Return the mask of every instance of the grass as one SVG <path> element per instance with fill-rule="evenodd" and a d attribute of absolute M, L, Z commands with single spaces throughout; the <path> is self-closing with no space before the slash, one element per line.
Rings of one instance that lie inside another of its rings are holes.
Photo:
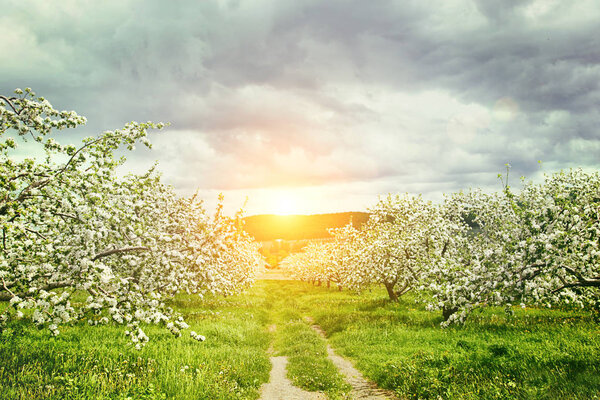
<path fill-rule="evenodd" d="M 277 326 L 273 346 L 278 355 L 288 356 L 288 377 L 294 385 L 309 391 L 318 391 L 326 393 L 330 399 L 345 398 L 350 389 L 350 387 L 327 356 L 326 342 L 313 330 L 305 319 L 306 313 L 301 312 L 301 305 L 302 295 L 308 293 L 312 290 L 309 286 L 287 281 L 268 281 L 260 283 L 269 288 L 268 302 L 272 305 L 271 321 Z"/>
<path fill-rule="evenodd" d="M 440 329 L 441 315 L 426 311 L 410 297 L 404 298 L 397 304 L 384 300 L 386 291 L 377 289 L 359 296 L 351 293 L 315 288 L 312 294 L 298 300 L 307 310 L 315 310 L 314 318 L 327 332 L 334 347 L 344 355 L 354 360 L 358 369 L 381 386 L 395 391 L 400 397 L 414 399 L 600 399 L 600 327 L 589 314 L 577 310 L 515 309 L 515 316 L 507 317 L 501 309 L 487 309 L 474 314 L 464 326 Z"/>
<path fill-rule="evenodd" d="M 268 349 L 271 344 L 276 354 L 288 356 L 288 376 L 297 386 L 326 393 L 331 399 L 346 398 L 349 388 L 326 356 L 326 343 L 304 319 L 309 315 L 326 331 L 330 342 L 337 352 L 353 360 L 357 368 L 381 386 L 395 391 L 403 399 L 600 399 L 600 327 L 589 314 L 578 310 L 516 309 L 514 317 L 507 317 L 501 309 L 486 309 L 472 315 L 465 326 L 440 329 L 441 315 L 426 311 L 409 296 L 396 303 L 388 302 L 384 289 L 377 288 L 359 295 L 298 282 L 261 281 L 246 293 L 228 298 L 210 297 L 203 300 L 185 294 L 176 298 L 173 306 L 184 314 L 192 329 L 208 338 L 200 344 L 187 336 L 176 339 L 163 329 L 152 327 L 145 328 L 151 340 L 143 350 L 137 351 L 130 347 L 121 327 L 107 326 L 93 328 L 80 324 L 61 328 L 61 335 L 55 338 L 22 322 L 14 322 L 0 334 L 0 391 L 5 399 L 257 399 L 261 385 L 268 380 L 270 367 Z M 268 331 L 270 325 L 277 325 L 274 332 Z"/>
<path fill-rule="evenodd" d="M 203 301 L 193 296 L 178 296 L 174 305 L 186 315 L 190 328 L 206 336 L 207 340 L 200 344 L 187 335 L 177 339 L 163 329 L 152 327 L 144 328 L 151 340 L 143 350 L 138 351 L 129 346 L 121 327 L 105 326 L 92 328 L 81 324 L 61 328 L 61 334 L 55 338 L 24 323 L 14 323 L 0 335 L 0 391 L 3 399 L 202 399 L 257 399 L 259 386 L 268 380 L 270 365 L 266 351 L 271 338 L 266 330 L 267 318 L 263 305 L 264 298 L 260 290 L 256 289 L 248 294 L 226 298 L 209 298 Z"/>

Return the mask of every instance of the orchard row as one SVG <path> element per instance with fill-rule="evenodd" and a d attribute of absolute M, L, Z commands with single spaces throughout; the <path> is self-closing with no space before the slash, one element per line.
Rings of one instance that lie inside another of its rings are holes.
<path fill-rule="evenodd" d="M 521 191 L 515 192 L 505 183 L 503 190 L 493 193 L 474 190 L 448 195 L 440 205 L 409 195 L 383 197 L 370 211 L 370 218 L 360 231 L 349 225 L 344 228 L 331 230 L 334 240 L 328 243 L 312 244 L 303 252 L 291 255 L 283 264 L 296 278 L 310 281 L 333 282 L 352 289 L 361 290 L 375 283 L 384 285 L 392 301 L 411 290 L 433 310 L 442 310 L 446 324 L 463 321 L 473 309 L 486 305 L 506 306 L 508 312 L 515 305 L 531 305 L 551 307 L 562 304 L 571 304 L 598 312 L 600 287 L 600 176 L 597 172 L 587 173 L 581 170 L 569 170 L 547 176 L 542 183 L 526 183 Z"/>
<path fill-rule="evenodd" d="M 250 284 L 261 262 L 256 243 L 241 230 L 238 216 L 230 218 L 223 215 L 220 206 L 211 217 L 197 198 L 178 197 L 153 169 L 144 174 L 119 177 L 116 170 L 125 161 L 114 154 L 121 148 L 132 150 L 137 143 L 151 147 L 146 134 L 149 129 L 162 129 L 164 124 L 130 122 L 122 129 L 87 138 L 79 146 L 61 145 L 52 136 L 53 131 L 80 126 L 87 121 L 72 111 L 56 111 L 49 102 L 28 89 L 15 91 L 16 96 L 0 98 L 0 299 L 11 303 L 0 315 L 0 325 L 15 319 L 26 318 L 58 335 L 60 325 L 82 320 L 94 326 L 111 322 L 123 325 L 138 349 L 148 340 L 139 323 L 162 324 L 177 336 L 188 326 L 166 303 L 176 292 L 233 294 Z M 37 157 L 23 157 L 16 147 L 24 141 L 31 143 L 28 153 Z M 192 331 L 190 335 L 199 341 L 205 338 Z"/>

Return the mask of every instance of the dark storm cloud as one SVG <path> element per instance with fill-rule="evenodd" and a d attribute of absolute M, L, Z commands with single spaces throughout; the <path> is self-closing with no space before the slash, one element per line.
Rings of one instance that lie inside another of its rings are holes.
<path fill-rule="evenodd" d="M 158 157 L 166 178 L 185 193 L 196 188 L 226 190 L 283 185 L 355 184 L 363 190 L 370 181 L 373 194 L 385 190 L 422 190 L 430 194 L 472 186 L 493 186 L 505 163 L 511 163 L 515 175 L 539 175 L 538 158 L 550 169 L 574 166 L 599 167 L 598 128 L 600 121 L 600 7 L 596 1 L 403 1 L 179 1 L 170 5 L 155 1 L 82 2 L 0 1 L 4 34 L 0 40 L 0 89 L 5 93 L 17 86 L 31 86 L 61 108 L 75 109 L 89 118 L 89 127 L 72 137 L 119 126 L 130 119 L 172 121 L 172 130 L 158 137 L 155 153 L 137 152 L 130 160 L 139 168 Z"/>

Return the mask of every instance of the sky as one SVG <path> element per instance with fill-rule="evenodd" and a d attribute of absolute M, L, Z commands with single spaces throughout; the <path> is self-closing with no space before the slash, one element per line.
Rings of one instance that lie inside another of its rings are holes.
<path fill-rule="evenodd" d="M 157 160 L 164 180 L 183 196 L 197 192 L 213 208 L 219 192 L 224 194 L 229 212 L 245 205 L 247 214 L 280 213 L 316 213 L 365 210 L 386 193 L 413 193 L 438 201 L 446 193 L 477 187 L 492 191 L 502 188 L 498 176 L 510 164 L 510 184 L 518 188 L 520 175 L 537 182 L 544 174 L 575 166 L 594 171 L 600 169 L 600 1 L 506 0 L 370 1 L 274 0 L 74 1 L 0 0 L 0 94 L 10 94 L 16 87 L 29 87 L 49 100 L 56 108 L 74 110 L 88 118 L 87 126 L 55 136 L 60 143 L 77 142 L 84 137 L 120 127 L 130 120 L 171 122 L 168 129 L 152 135 L 153 151 L 137 150 L 128 156 L 126 171 L 143 172 Z"/>

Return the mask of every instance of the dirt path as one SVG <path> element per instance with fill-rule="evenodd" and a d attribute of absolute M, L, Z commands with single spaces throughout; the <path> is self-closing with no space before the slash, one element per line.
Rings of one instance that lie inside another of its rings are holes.
<path fill-rule="evenodd" d="M 292 385 L 291 381 L 286 376 L 287 357 L 283 356 L 270 357 L 272 365 L 269 382 L 262 386 L 260 400 L 324 400 L 328 398 L 323 393 L 309 392 Z"/>
<path fill-rule="evenodd" d="M 320 393 L 306 391 L 293 385 L 286 375 L 287 357 L 283 356 L 272 356 L 270 360 L 272 367 L 270 374 L 269 382 L 265 384 L 261 387 L 261 395 L 259 400 L 326 400 L 327 398 L 324 394 Z M 274 332 L 276 328 L 275 324 L 268 327 L 269 332 Z M 273 349 L 269 348 L 269 353 L 273 354 Z"/>
<path fill-rule="evenodd" d="M 259 280 L 293 280 L 293 279 L 286 275 L 282 270 L 278 269 L 266 269 L 262 272 L 257 275 L 256 279 Z"/>
<path fill-rule="evenodd" d="M 392 392 L 378 388 L 376 384 L 365 379 L 362 375 L 353 365 L 350 361 L 336 354 L 328 342 L 324 331 L 318 325 L 314 324 L 314 320 L 308 316 L 303 318 L 327 343 L 327 349 L 328 357 L 340 372 L 346 379 L 346 381 L 352 388 L 348 398 L 356 400 L 396 400 L 397 398 Z M 292 385 L 291 381 L 286 376 L 287 372 L 286 368 L 288 361 L 287 357 L 283 356 L 271 356 L 270 360 L 272 367 L 270 374 L 269 382 L 265 384 L 261 387 L 261 395 L 259 400 L 324 400 L 328 397 L 323 393 L 313 392 L 309 392 Z M 287 279 L 280 271 L 267 270 L 259 279 L 276 279 L 280 280 Z M 268 327 L 268 331 L 272 333 L 276 331 L 276 325 L 272 325 Z M 268 353 L 273 354 L 273 350 L 271 346 Z"/>
<path fill-rule="evenodd" d="M 398 398 L 390 391 L 378 388 L 376 384 L 365 379 L 361 373 L 356 369 L 350 361 L 336 354 L 331 346 L 327 344 L 328 357 L 338 369 L 342 375 L 346 376 L 346 380 L 352 387 L 350 394 L 351 398 L 357 400 L 394 400 Z M 320 326 L 314 324 L 312 318 L 306 316 L 305 320 L 310 323 L 312 329 L 319 333 L 320 336 L 327 340 L 325 333 Z"/>

